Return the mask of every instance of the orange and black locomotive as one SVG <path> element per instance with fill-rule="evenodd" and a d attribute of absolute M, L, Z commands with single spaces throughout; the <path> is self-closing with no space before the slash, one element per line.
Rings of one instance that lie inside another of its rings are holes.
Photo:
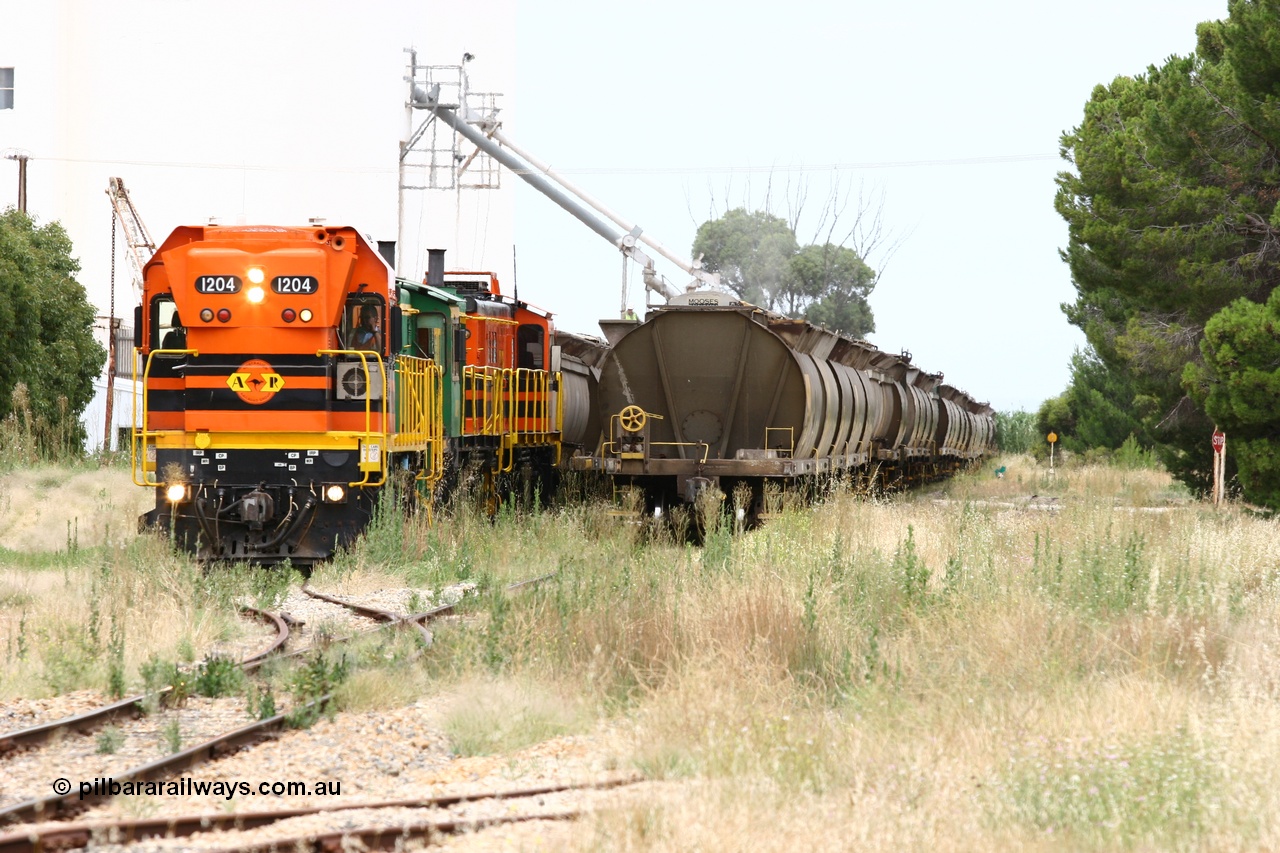
<path fill-rule="evenodd" d="M 133 450 L 135 483 L 156 489 L 156 508 L 143 516 L 143 523 L 163 530 L 198 558 L 311 564 L 352 543 L 369 522 L 382 491 L 395 479 L 428 496 L 455 469 L 470 466 L 493 475 L 552 468 L 560 462 L 564 402 L 550 316 L 502 296 L 493 277 L 472 275 L 445 282 L 442 253 L 434 256 L 428 282 L 398 281 L 384 259 L 355 229 L 343 227 L 197 226 L 176 229 L 144 269 L 144 299 L 135 314 L 137 361 Z"/>

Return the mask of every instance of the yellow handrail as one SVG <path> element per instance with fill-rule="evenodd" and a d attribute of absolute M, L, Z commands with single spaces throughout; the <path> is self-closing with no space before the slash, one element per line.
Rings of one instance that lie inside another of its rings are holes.
<path fill-rule="evenodd" d="M 507 435 L 515 433 L 515 408 L 514 371 L 509 368 L 501 368 L 499 375 L 499 392 L 498 397 L 499 403 L 496 413 L 497 432 L 501 435 Z"/>
<path fill-rule="evenodd" d="M 397 415 L 395 425 L 394 443 L 397 448 L 425 443 L 433 439 L 438 431 L 432 417 L 440 380 L 440 369 L 431 360 L 410 356 L 398 356 L 394 368 Z"/>
<path fill-rule="evenodd" d="M 555 385 L 557 389 L 557 403 L 556 420 L 552 430 L 557 436 L 555 443 L 555 465 L 560 466 L 563 446 L 561 439 L 564 421 L 564 389 L 562 371 L 556 371 L 555 376 Z"/>
<path fill-rule="evenodd" d="M 155 356 L 190 355 L 198 357 L 199 353 L 197 349 L 156 349 L 148 353 L 144 366 L 141 386 L 137 372 L 140 348 L 135 347 L 132 369 L 133 388 L 132 393 L 132 416 L 133 428 L 131 438 L 131 478 L 136 486 L 156 486 L 159 482 L 153 477 L 148 481 L 145 468 L 147 439 L 154 434 L 149 428 L 149 403 L 146 386 L 152 366 L 152 360 Z M 138 418 L 137 405 L 139 393 L 143 396 L 143 410 L 141 422 Z M 138 457 L 141 452 L 143 460 L 142 478 L 139 482 Z"/>
<path fill-rule="evenodd" d="M 524 394 L 523 409 L 523 418 L 520 417 L 520 409 L 516 410 L 515 421 L 525 421 L 525 428 L 517 431 L 526 434 L 534 434 L 547 435 L 558 431 L 548 401 L 553 377 L 558 380 L 560 375 L 541 370 L 524 368 L 516 370 L 516 384 L 514 398 L 518 400 L 520 394 Z M 558 406 L 563 406 L 563 396 L 559 395 L 557 400 Z"/>
<path fill-rule="evenodd" d="M 702 441 L 687 442 L 665 441 L 646 442 L 646 446 L 703 447 L 703 454 L 698 464 L 705 464 L 709 456 L 709 443 Z M 611 439 L 601 445 L 601 455 L 620 455 L 621 451 L 615 446 L 619 443 Z"/>
<path fill-rule="evenodd" d="M 360 359 L 367 387 L 372 389 L 370 356 L 376 364 L 384 391 L 375 410 L 370 394 L 365 399 L 365 422 L 361 437 L 361 463 L 364 473 L 363 479 L 347 484 L 352 487 L 379 486 L 386 482 L 386 455 L 390 450 L 412 444 L 425 445 L 422 478 L 434 483 L 443 475 L 443 382 L 441 368 L 430 360 L 401 356 L 395 364 L 397 421 L 393 426 L 389 419 L 389 399 L 393 388 L 388 384 L 386 365 L 375 353 L 361 350 L 318 350 L 316 356 L 340 356 Z M 153 349 L 144 361 L 140 360 L 141 348 L 135 348 L 133 364 L 131 466 L 131 477 L 135 485 L 153 487 L 159 484 L 155 470 L 147 471 L 147 453 L 157 432 L 150 427 L 151 415 L 147 384 L 152 377 L 153 359 L 157 356 L 200 355 L 197 349 Z M 375 430 L 373 422 L 374 413 L 381 415 L 383 428 Z M 138 415 L 139 395 L 142 399 L 142 416 Z M 140 361 L 144 365 L 140 382 L 138 372 Z M 377 458 L 365 457 L 376 448 Z M 372 479 L 376 471 L 380 478 Z"/>
<path fill-rule="evenodd" d="M 429 365 L 432 393 L 428 416 L 430 424 L 429 453 L 420 476 L 431 487 L 444 476 L 444 457 L 445 449 L 443 367 L 430 360 Z"/>
<path fill-rule="evenodd" d="M 636 432 L 621 425 L 624 416 L 631 416 L 630 410 L 637 410 L 637 416 L 642 419 L 638 421 L 637 429 L 643 429 L 643 425 L 648 419 L 665 420 L 663 416 L 650 412 L 646 412 L 633 405 L 628 407 L 621 412 L 611 415 L 608 432 L 609 440 L 601 444 L 601 455 L 611 454 L 621 456 L 621 451 L 616 448 L 617 443 L 613 439 L 613 435 L 619 435 L 621 431 Z M 703 441 L 648 441 L 646 430 L 644 443 L 645 449 L 643 456 L 648 459 L 648 446 L 703 447 L 703 454 L 699 464 L 705 464 L 709 456 L 710 443 Z"/>
<path fill-rule="evenodd" d="M 365 394 L 365 423 L 364 436 L 361 440 L 359 465 L 364 472 L 363 480 L 348 483 L 349 487 L 382 486 L 386 481 L 386 461 L 388 433 L 386 429 L 388 422 L 388 403 L 389 391 L 385 366 L 380 356 L 373 352 L 365 350 L 323 349 L 317 351 L 317 356 L 342 356 L 359 358 L 365 375 L 366 388 L 373 388 L 369 368 L 369 356 L 372 356 L 377 365 L 383 390 L 378 409 L 384 429 L 378 433 L 373 430 L 372 419 L 373 412 L 371 394 Z M 376 464 L 365 467 L 373 461 L 366 462 L 365 454 L 372 449 L 376 449 L 377 457 Z M 376 482 L 369 479 L 374 470 L 382 476 Z M 379 440 L 375 445 L 374 439 Z"/>
<path fill-rule="evenodd" d="M 499 438 L 497 450 L 496 471 L 503 473 L 511 473 L 514 467 L 515 419 L 517 399 L 513 369 L 503 367 L 498 373 L 499 384 L 497 397 L 496 418 L 496 433 Z"/>
<path fill-rule="evenodd" d="M 563 394 L 558 399 L 554 416 L 548 400 L 553 376 L 558 380 L 561 374 L 530 368 L 502 368 L 494 366 L 470 366 L 464 368 L 464 406 L 469 404 L 471 415 L 462 419 L 471 422 L 470 429 L 464 425 L 465 434 L 490 436 L 498 439 L 496 472 L 510 472 L 514 466 L 514 450 L 517 445 L 533 443 L 544 445 L 548 443 L 556 445 L 556 462 L 559 462 L 558 422 L 563 418 Z"/>
<path fill-rule="evenodd" d="M 769 449 L 769 433 L 774 431 L 787 433 L 789 445 L 785 451 L 789 457 L 794 455 L 794 427 L 766 427 L 765 432 L 765 450 Z M 781 446 L 777 450 L 782 451 Z"/>
<path fill-rule="evenodd" d="M 691 446 L 695 447 L 700 446 L 703 448 L 703 455 L 699 464 L 705 464 L 709 455 L 709 443 L 703 441 L 687 442 L 674 442 L 676 441 L 664 442 L 655 441 L 647 443 L 650 446 L 675 446 L 680 447 Z"/>
<path fill-rule="evenodd" d="M 417 479 L 433 484 L 443 475 L 443 387 L 442 370 L 433 360 L 410 356 L 400 356 L 396 359 L 394 372 L 397 414 L 394 432 L 390 438 L 394 450 L 419 450 L 423 453 L 422 464 Z"/>
<path fill-rule="evenodd" d="M 474 431 L 467 434 L 478 435 L 498 435 L 500 422 L 500 412 L 498 406 L 502 401 L 501 368 L 481 366 L 468 366 L 463 369 L 464 409 L 469 394 L 471 403 L 471 415 L 470 420 L 479 422 L 478 432 Z M 464 410 L 464 422 L 467 420 Z"/>

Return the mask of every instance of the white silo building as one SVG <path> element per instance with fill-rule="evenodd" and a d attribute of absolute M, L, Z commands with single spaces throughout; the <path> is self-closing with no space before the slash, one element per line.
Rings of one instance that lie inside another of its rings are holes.
<path fill-rule="evenodd" d="M 152 238 L 159 245 L 174 227 L 208 222 L 305 224 L 313 218 L 354 226 L 380 244 L 398 243 L 397 270 L 408 278 L 423 276 L 426 248 L 445 248 L 451 269 L 492 270 L 506 281 L 513 275 L 514 181 L 427 126 L 424 114 L 406 112 L 411 55 L 422 65 L 454 67 L 431 72 L 445 94 L 469 87 L 472 106 L 499 107 L 505 126 L 512 127 L 515 102 L 515 0 L 488 0 L 481 4 L 394 0 L 362 5 L 321 0 L 225 0 L 213 4 L 182 0 L 51 0 L 39 3 L 0 0 L 0 153 L 26 158 L 26 208 L 41 224 L 58 219 L 67 230 L 82 268 L 79 277 L 98 313 L 104 342 L 109 314 L 130 326 L 137 298 L 125 232 L 116 230 L 114 304 L 111 296 L 113 211 L 106 192 L 110 177 L 121 177 Z M 0 160 L 0 208 L 18 204 L 19 159 Z M 85 415 L 91 446 L 101 446 L 105 429 L 105 376 L 97 398 Z M 119 383 L 113 421 L 117 427 L 130 424 L 128 382 Z M 468 166 L 460 179 L 449 164 Z"/>

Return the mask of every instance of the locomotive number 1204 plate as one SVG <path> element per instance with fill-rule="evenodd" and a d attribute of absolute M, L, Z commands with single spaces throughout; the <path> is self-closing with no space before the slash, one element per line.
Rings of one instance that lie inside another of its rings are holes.
<path fill-rule="evenodd" d="M 272 279 L 272 288 L 276 293 L 289 294 L 312 294 L 318 292 L 318 280 L 313 276 L 278 276 Z"/>
<path fill-rule="evenodd" d="M 195 278 L 195 288 L 198 293 L 205 294 L 227 294 L 240 292 L 242 284 L 241 280 L 238 276 L 230 275 L 202 275 Z"/>

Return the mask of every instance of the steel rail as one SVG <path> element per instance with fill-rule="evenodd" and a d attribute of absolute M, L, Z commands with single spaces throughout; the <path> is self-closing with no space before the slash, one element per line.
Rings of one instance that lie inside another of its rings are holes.
<path fill-rule="evenodd" d="M 451 613 L 459 606 L 461 600 L 412 614 L 402 615 L 371 606 L 348 601 L 311 589 L 308 582 L 302 585 L 302 592 L 309 596 L 344 607 L 365 616 L 387 624 L 412 624 L 421 633 L 426 644 L 431 645 L 434 637 L 425 623 L 437 617 Z M 512 592 L 538 585 L 556 576 L 556 571 L 510 584 L 504 588 L 504 592 Z"/>
<path fill-rule="evenodd" d="M 345 600 L 311 589 L 308 582 L 303 584 L 301 590 L 305 595 L 337 605 L 353 611 L 365 617 L 384 622 L 395 622 L 404 619 L 401 615 L 382 609 Z"/>
<path fill-rule="evenodd" d="M 18 853 L 37 847 L 48 850 L 68 849 L 87 846 L 96 837 L 112 839 L 113 843 L 122 844 L 158 837 L 185 837 L 207 831 L 243 831 L 263 827 L 284 820 L 318 814 L 365 809 L 414 808 L 447 808 L 455 805 L 492 800 L 514 800 L 578 790 L 606 790 L 647 781 L 642 777 L 620 777 L 597 782 L 548 785 L 531 788 L 407 799 L 335 804 L 313 807 L 237 813 L 216 813 L 160 818 L 127 819 L 78 823 L 0 834 L 0 853 Z"/>
<path fill-rule="evenodd" d="M 81 734 L 87 734 L 124 716 L 136 717 L 142 715 L 141 706 L 148 698 L 165 696 L 172 688 L 166 687 L 154 693 L 131 696 L 87 712 L 0 735 L 0 756 L 22 749 L 32 748 L 50 740 L 56 733 L 71 730 Z M 274 625 L 277 632 L 276 638 L 266 650 L 242 661 L 239 666 L 246 671 L 251 671 L 279 650 L 289 638 L 289 627 L 279 616 L 251 607 L 243 607 L 242 611 L 260 620 Z"/>
<path fill-rule="evenodd" d="M 30 748 L 46 742 L 58 732 L 72 730 L 81 733 L 88 733 L 123 716 L 141 716 L 139 704 L 147 698 L 147 694 L 139 694 L 83 713 L 8 733 L 0 737 L 0 757 L 17 750 Z M 170 688 L 165 688 L 161 693 L 167 692 Z"/>
<path fill-rule="evenodd" d="M 267 649 L 240 662 L 240 669 L 250 671 L 258 667 L 267 659 L 278 652 L 288 641 L 290 634 L 289 626 L 279 614 L 247 606 L 243 606 L 241 611 L 275 627 L 277 633 L 276 638 Z"/>
<path fill-rule="evenodd" d="M 559 573 L 551 572 L 546 574 L 510 584 L 504 590 L 508 592 L 512 592 L 539 585 L 544 582 L 553 578 Z"/>
<path fill-rule="evenodd" d="M 287 714 L 282 713 L 265 720 L 255 722 L 152 762 L 103 778 L 106 782 L 154 781 L 177 771 L 187 769 L 235 751 L 246 745 L 277 735 L 287 724 L 290 715 L 306 709 L 318 710 L 333 698 L 330 693 L 299 706 Z M 56 820 L 77 813 L 91 804 L 109 799 L 114 795 L 104 791 L 83 795 L 77 790 L 61 795 L 57 794 L 25 801 L 0 809 L 0 823 L 29 822 L 36 820 Z"/>
<path fill-rule="evenodd" d="M 332 832 L 284 838 L 235 848 L 242 853 L 276 853 L 281 850 L 310 851 L 322 853 L 352 849 L 352 841 L 363 846 L 355 849 L 376 850 L 402 850 L 408 841 L 419 840 L 428 841 L 437 836 L 454 835 L 478 831 L 489 827 L 542 820 L 572 820 L 583 816 L 581 809 L 539 814 L 506 816 L 468 820 L 438 821 L 426 821 L 395 826 L 371 827 L 338 830 Z"/>
<path fill-rule="evenodd" d="M 422 622 L 382 609 L 343 600 L 311 589 L 308 582 L 302 585 L 302 592 L 311 597 L 344 607 L 366 617 L 390 624 L 409 624 L 419 631 L 426 645 L 431 645 L 433 641 L 433 636 L 431 632 Z"/>

